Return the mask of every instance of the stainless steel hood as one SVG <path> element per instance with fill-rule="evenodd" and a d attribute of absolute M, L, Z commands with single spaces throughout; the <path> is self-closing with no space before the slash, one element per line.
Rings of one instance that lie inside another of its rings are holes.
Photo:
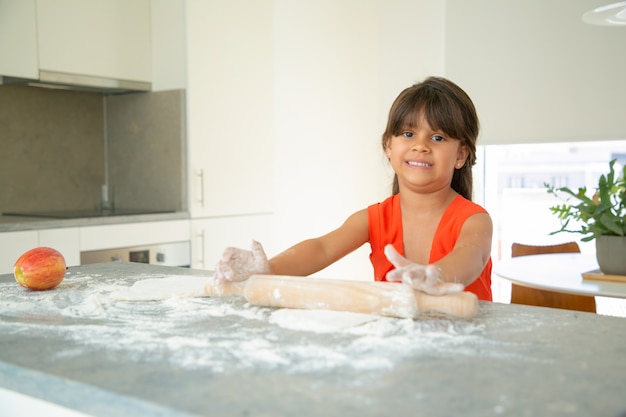
<path fill-rule="evenodd" d="M 115 79 L 93 76 L 47 71 L 39 70 L 39 80 L 13 77 L 1 77 L 0 84 L 22 84 L 30 86 L 39 87 L 68 90 L 111 93 L 145 92 L 151 90 L 151 83 L 128 80 Z"/>

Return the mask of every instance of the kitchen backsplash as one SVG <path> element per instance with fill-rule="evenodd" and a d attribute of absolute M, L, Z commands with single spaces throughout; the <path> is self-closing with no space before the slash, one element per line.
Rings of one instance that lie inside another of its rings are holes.
<path fill-rule="evenodd" d="M 108 176 L 111 200 L 119 208 L 181 211 L 186 209 L 185 198 L 186 152 L 184 90 L 105 96 L 99 93 L 53 90 L 41 88 L 0 84 L 0 212 L 18 212 L 64 210 L 87 210 L 97 208 L 101 203 L 101 187 Z"/>
<path fill-rule="evenodd" d="M 109 174 L 110 190 L 116 207 L 135 209 L 152 209 L 181 211 L 186 209 L 186 159 L 185 102 L 184 91 L 180 90 L 111 96 L 107 100 Z"/>

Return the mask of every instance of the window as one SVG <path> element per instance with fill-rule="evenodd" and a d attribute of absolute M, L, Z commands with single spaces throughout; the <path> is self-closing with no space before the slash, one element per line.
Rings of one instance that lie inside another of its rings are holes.
<path fill-rule="evenodd" d="M 494 224 L 494 236 L 492 254 L 493 262 L 510 257 L 511 243 L 516 242 L 537 245 L 560 243 L 573 240 L 578 242 L 583 253 L 595 253 L 595 242 L 579 242 L 582 235 L 561 233 L 553 235 L 549 234 L 560 228 L 559 220 L 550 212 L 549 207 L 559 204 L 560 200 L 547 193 L 544 184 L 548 183 L 559 187 L 566 186 L 575 190 L 584 185 L 590 190 L 595 189 L 600 175 L 607 172 L 609 162 L 613 159 L 619 159 L 615 169 L 620 169 L 626 162 L 626 140 L 622 141 L 601 141 L 539 144 L 487 145 L 478 148 L 478 163 L 475 170 L 475 201 L 486 208 L 492 217 Z M 510 298 L 510 285 L 494 276 L 494 301 L 508 302 Z"/>

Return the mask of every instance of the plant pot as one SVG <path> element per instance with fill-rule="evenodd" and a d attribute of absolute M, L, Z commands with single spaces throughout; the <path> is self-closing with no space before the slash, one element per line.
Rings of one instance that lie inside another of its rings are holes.
<path fill-rule="evenodd" d="M 626 236 L 600 236 L 595 239 L 596 243 L 596 256 L 600 269 L 604 274 L 613 275 L 621 275 L 626 276 Z"/>

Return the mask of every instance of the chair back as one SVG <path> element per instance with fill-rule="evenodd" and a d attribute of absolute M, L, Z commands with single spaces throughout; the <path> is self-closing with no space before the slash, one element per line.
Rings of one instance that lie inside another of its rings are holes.
<path fill-rule="evenodd" d="M 512 243 L 511 254 L 512 257 L 524 256 L 538 254 L 568 253 L 579 253 L 581 252 L 578 244 L 574 241 L 558 244 L 541 246 L 516 243 Z"/>
<path fill-rule="evenodd" d="M 588 312 L 596 312 L 596 305 L 594 296 L 575 295 L 546 290 L 532 288 L 523 286 L 513 283 L 511 290 L 511 303 L 545 307 L 557 308 Z M 518 243 L 513 243 L 511 249 L 511 256 L 516 257 L 540 254 L 563 253 L 581 253 L 579 246 L 576 242 L 566 242 L 566 243 L 551 245 L 529 245 Z"/>

